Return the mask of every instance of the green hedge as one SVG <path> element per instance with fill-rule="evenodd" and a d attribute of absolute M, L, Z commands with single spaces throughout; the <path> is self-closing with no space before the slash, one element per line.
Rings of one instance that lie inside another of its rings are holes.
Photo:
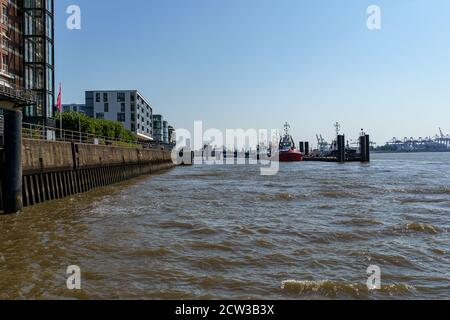
<path fill-rule="evenodd" d="M 81 130 L 83 133 L 92 134 L 99 137 L 106 137 L 114 139 L 119 139 L 128 142 L 133 143 L 137 141 L 137 137 L 129 131 L 120 123 L 115 121 L 91 118 L 82 113 L 71 111 L 66 111 L 62 113 L 63 130 L 66 130 L 78 132 L 80 130 L 79 126 L 81 123 Z M 55 118 L 57 124 L 57 128 L 60 128 L 60 115 L 57 111 Z"/>

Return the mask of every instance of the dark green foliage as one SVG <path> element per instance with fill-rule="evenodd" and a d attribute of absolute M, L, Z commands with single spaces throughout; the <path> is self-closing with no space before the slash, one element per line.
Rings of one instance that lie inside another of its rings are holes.
<path fill-rule="evenodd" d="M 137 141 L 136 136 L 129 131 L 125 129 L 121 123 L 115 121 L 91 118 L 82 113 L 71 111 L 66 111 L 62 113 L 63 130 L 78 132 L 81 124 L 81 133 L 94 135 L 97 137 L 102 137 L 120 140 L 126 142 L 133 143 Z M 57 128 L 60 128 L 60 117 L 59 113 L 55 113 L 55 119 L 57 123 Z"/>

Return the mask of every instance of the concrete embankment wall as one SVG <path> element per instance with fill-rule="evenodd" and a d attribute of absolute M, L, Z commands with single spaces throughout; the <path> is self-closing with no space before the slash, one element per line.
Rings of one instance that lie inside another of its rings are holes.
<path fill-rule="evenodd" d="M 24 139 L 22 147 L 22 160 L 23 180 L 22 191 L 24 207 L 73 195 L 142 175 L 154 173 L 161 170 L 165 170 L 174 167 L 170 151 L 115 147 L 72 143 L 68 142 L 55 142 Z"/>

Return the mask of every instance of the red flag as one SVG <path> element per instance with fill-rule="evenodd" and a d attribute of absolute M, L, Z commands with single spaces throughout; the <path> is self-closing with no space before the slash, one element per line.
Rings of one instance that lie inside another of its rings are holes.
<path fill-rule="evenodd" d="M 56 107 L 61 113 L 62 105 L 62 101 L 61 103 L 62 95 L 62 87 L 60 83 L 59 95 L 58 93 Z"/>

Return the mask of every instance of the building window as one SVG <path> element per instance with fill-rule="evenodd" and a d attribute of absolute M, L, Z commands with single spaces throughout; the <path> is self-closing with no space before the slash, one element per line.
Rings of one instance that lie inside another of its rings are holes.
<path fill-rule="evenodd" d="M 7 73 L 8 71 L 8 59 L 7 55 L 2 55 L 2 71 Z"/>
<path fill-rule="evenodd" d="M 135 99 L 135 94 L 134 93 L 130 93 L 130 100 L 131 102 L 135 102 L 136 98 Z"/>
<path fill-rule="evenodd" d="M 2 20 L 3 24 L 7 25 L 9 23 L 8 19 L 9 15 L 8 12 L 8 8 L 5 6 L 3 6 L 2 9 Z"/>
<path fill-rule="evenodd" d="M 125 119 L 125 113 L 118 113 L 117 116 L 117 121 L 119 122 L 123 122 L 127 121 Z"/>
<path fill-rule="evenodd" d="M 96 113 L 96 119 L 104 119 L 104 113 Z"/>
<path fill-rule="evenodd" d="M 109 112 L 109 103 L 104 103 L 104 111 L 105 113 Z"/>
<path fill-rule="evenodd" d="M 136 110 L 136 108 L 135 103 L 131 103 L 130 107 L 130 111 L 133 112 L 137 111 Z"/>
<path fill-rule="evenodd" d="M 126 110 L 125 103 L 121 103 L 121 111 L 122 113 L 126 112 Z"/>
<path fill-rule="evenodd" d="M 103 102 L 108 102 L 108 94 L 107 93 L 103 93 Z"/>
<path fill-rule="evenodd" d="M 6 50 L 9 48 L 9 39 L 7 35 L 5 34 L 7 33 L 3 33 L 2 36 L 2 48 Z"/>
<path fill-rule="evenodd" d="M 100 93 L 96 93 L 96 102 L 101 102 L 101 97 Z"/>
<path fill-rule="evenodd" d="M 125 93 L 117 93 L 117 101 L 118 103 L 125 102 Z"/>
<path fill-rule="evenodd" d="M 135 124 L 131 124 L 131 131 L 133 132 L 137 131 L 136 130 Z"/>

